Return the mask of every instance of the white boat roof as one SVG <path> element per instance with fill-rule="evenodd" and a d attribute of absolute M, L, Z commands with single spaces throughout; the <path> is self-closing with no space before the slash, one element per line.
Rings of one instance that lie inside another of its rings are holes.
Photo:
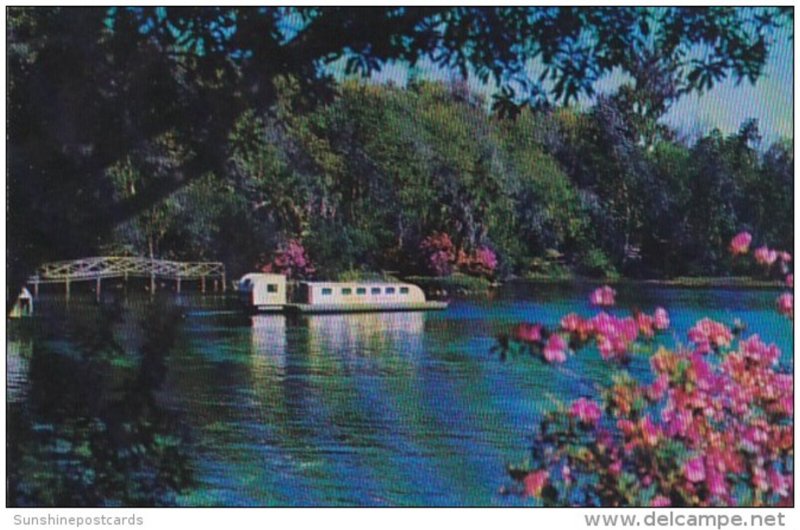
<path fill-rule="evenodd" d="M 390 281 L 382 279 L 376 280 L 343 281 L 301 281 L 301 283 L 312 285 L 377 285 L 375 284 L 384 285 L 416 285 L 410 283 L 398 281 Z"/>

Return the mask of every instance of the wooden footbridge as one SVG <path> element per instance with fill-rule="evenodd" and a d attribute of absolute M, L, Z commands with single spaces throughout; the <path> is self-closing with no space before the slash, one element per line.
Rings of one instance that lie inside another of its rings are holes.
<path fill-rule="evenodd" d="M 221 262 L 184 262 L 135 257 L 109 256 L 111 257 L 90 257 L 67 261 L 45 263 L 28 278 L 28 283 L 34 287 L 34 296 L 38 296 L 39 284 L 64 283 L 67 296 L 69 295 L 71 283 L 81 281 L 96 281 L 96 296 L 100 296 L 102 279 L 121 278 L 127 281 L 131 277 L 150 278 L 150 291 L 155 292 L 157 279 L 176 281 L 176 291 L 180 293 L 182 281 L 191 280 L 200 281 L 201 291 L 205 293 L 207 280 L 212 280 L 215 291 L 221 285 L 222 290 L 226 290 L 225 269 Z"/>

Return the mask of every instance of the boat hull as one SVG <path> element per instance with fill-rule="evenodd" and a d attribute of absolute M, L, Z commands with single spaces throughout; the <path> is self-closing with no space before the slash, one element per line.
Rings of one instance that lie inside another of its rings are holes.
<path fill-rule="evenodd" d="M 428 301 L 424 302 L 420 302 L 389 304 L 311 304 L 293 303 L 280 306 L 257 306 L 256 311 L 260 313 L 279 313 L 312 314 L 337 313 L 382 312 L 423 311 L 433 311 L 446 309 L 448 305 L 446 302 Z"/>

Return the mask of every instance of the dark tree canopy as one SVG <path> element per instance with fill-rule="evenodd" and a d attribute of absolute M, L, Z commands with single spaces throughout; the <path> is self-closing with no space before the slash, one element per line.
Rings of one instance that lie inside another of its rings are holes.
<path fill-rule="evenodd" d="M 492 108 L 501 116 L 515 116 L 522 107 L 567 103 L 594 94 L 594 82 L 617 68 L 631 80 L 617 99 L 652 122 L 683 94 L 705 91 L 727 77 L 755 82 L 763 71 L 775 29 L 790 20 L 792 9 L 582 7 L 524 8 L 402 8 L 236 8 L 232 7 L 110 8 L 13 8 L 8 8 L 9 262 L 12 281 L 18 281 L 43 259 L 64 258 L 94 251 L 106 233 L 207 173 L 225 176 L 231 172 L 229 138 L 237 121 L 247 111 L 263 117 L 275 111 L 278 81 L 290 79 L 297 84 L 293 107 L 296 113 L 331 100 L 337 85 L 326 66 L 343 59 L 347 72 L 368 76 L 395 60 L 412 66 L 424 60 L 497 86 Z M 116 195 L 106 176 L 110 167 L 131 155 L 148 178 L 146 184 L 128 196 Z M 540 66 L 542 75 L 532 76 L 531 63 Z"/>

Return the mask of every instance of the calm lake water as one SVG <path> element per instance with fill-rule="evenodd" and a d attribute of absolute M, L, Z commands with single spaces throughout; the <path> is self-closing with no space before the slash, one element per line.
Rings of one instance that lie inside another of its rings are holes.
<path fill-rule="evenodd" d="M 61 297 L 43 297 L 37 307 L 38 318 L 9 324 L 7 373 L 9 426 L 9 505 L 89 505 L 298 506 L 342 505 L 481 506 L 526 504 L 523 499 L 499 492 L 509 481 L 504 466 L 524 461 L 536 422 L 556 401 L 596 395 L 598 384 L 609 380 L 610 372 L 595 350 L 584 350 L 561 367 L 548 367 L 525 357 L 502 362 L 489 353 L 496 335 L 521 320 L 554 324 L 566 312 L 593 315 L 586 298 L 592 286 L 515 285 L 481 297 L 456 300 L 443 312 L 328 315 L 297 317 L 220 314 L 229 305 L 221 296 L 163 295 L 156 300 L 107 292 L 103 305 L 77 295 L 66 305 Z M 728 323 L 739 318 L 767 342 L 776 342 L 783 352 L 782 363 L 792 367 L 792 323 L 773 310 L 778 290 L 679 289 L 627 284 L 619 288 L 617 315 L 637 307 L 650 313 L 659 304 L 669 310 L 673 329 L 662 341 L 684 340 L 688 328 L 704 315 Z M 649 376 L 648 359 L 636 357 L 627 369 L 641 379 Z"/>

